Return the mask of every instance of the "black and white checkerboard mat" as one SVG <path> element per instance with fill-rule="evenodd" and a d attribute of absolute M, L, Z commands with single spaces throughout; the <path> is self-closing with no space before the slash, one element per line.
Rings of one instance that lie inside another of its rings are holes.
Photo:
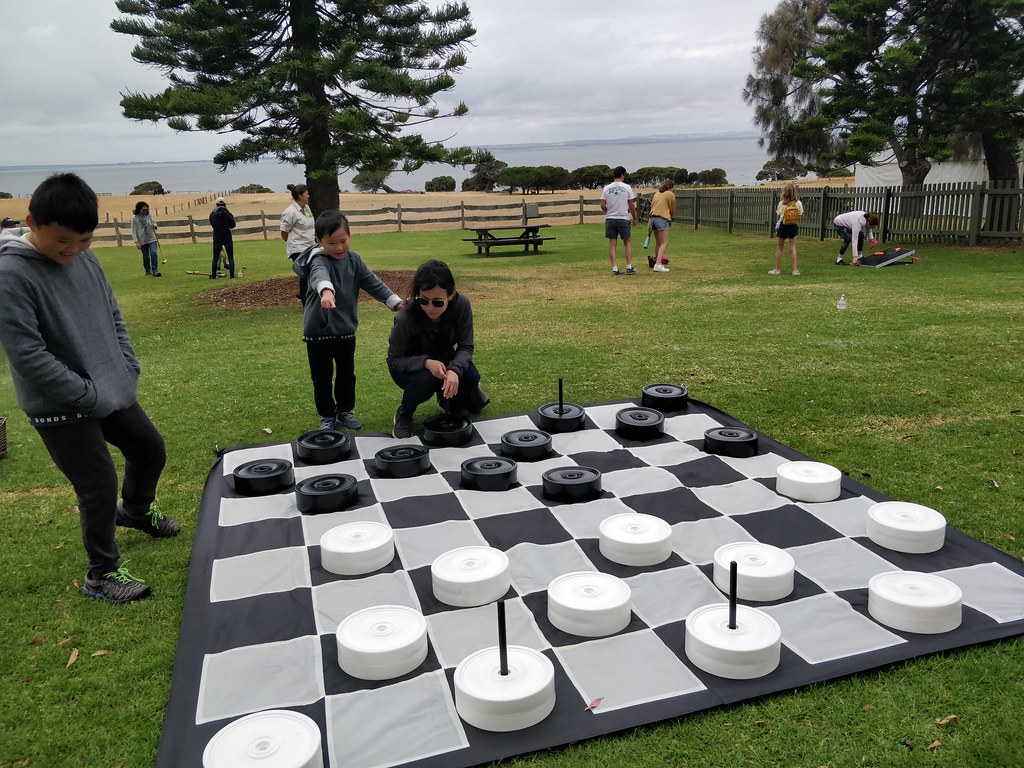
<path fill-rule="evenodd" d="M 431 471 L 408 480 L 384 478 L 375 469 L 374 456 L 383 447 L 407 442 L 380 435 L 356 435 L 349 460 L 324 466 L 302 465 L 289 442 L 228 450 L 214 466 L 207 481 L 191 563 L 181 634 L 157 766 L 200 765 L 203 748 L 216 732 L 241 715 L 267 709 L 289 708 L 310 716 L 320 726 L 326 765 L 338 768 L 381 766 L 467 766 L 605 734 L 942 650 L 1020 634 L 1024 629 L 1024 563 L 948 528 L 942 550 L 928 555 L 902 554 L 876 546 L 865 536 L 866 509 L 886 497 L 844 476 L 841 497 L 828 503 L 797 502 L 775 493 L 775 469 L 783 462 L 808 458 L 761 434 L 759 455 L 743 460 L 703 453 L 705 429 L 743 424 L 708 406 L 692 401 L 686 410 L 666 415 L 664 435 L 650 442 L 626 441 L 615 432 L 615 415 L 631 401 L 587 406 L 585 427 L 576 432 L 552 435 L 554 457 L 518 466 L 518 483 L 505 493 L 460 489 L 460 466 L 465 459 L 497 455 L 504 432 L 536 428 L 535 413 L 480 420 L 466 447 L 430 449 Z M 506 598 L 509 643 L 539 649 L 553 662 L 556 676 L 556 710 L 537 726 L 509 733 L 483 732 L 461 721 L 454 706 L 453 669 L 468 653 L 497 643 L 494 605 L 458 609 L 433 598 L 429 564 L 445 551 L 470 544 L 497 547 L 509 556 L 512 587 Z M 712 583 L 713 554 L 720 545 L 737 541 L 759 541 L 786 549 L 796 561 L 795 591 L 781 601 L 754 604 L 775 618 L 783 632 L 782 662 L 772 674 L 751 681 L 717 678 L 688 663 L 684 650 L 684 620 L 692 609 L 726 599 Z M 345 615 L 381 603 L 415 607 L 426 617 L 430 652 L 422 666 L 402 678 L 371 683 L 351 678 L 338 666 L 335 631 Z M 941 635 L 917 635 L 886 628 L 867 615 L 867 581 L 877 573 L 899 569 L 936 573 L 956 583 L 964 593 L 962 626 Z M 546 618 L 546 587 L 558 575 L 591 569 L 624 578 L 632 590 L 632 619 L 626 629 L 608 638 L 583 638 L 556 630 Z M 279 457 L 294 462 L 295 480 L 339 472 L 358 479 L 359 501 L 342 512 L 303 517 L 297 510 L 293 491 L 248 499 L 233 492 L 232 471 L 243 462 Z M 396 556 L 390 566 L 366 576 L 341 578 L 320 567 L 321 534 L 342 523 L 370 520 L 387 523 L 395 530 Z M 673 555 L 653 567 L 626 567 L 610 562 L 598 552 L 598 525 L 607 516 L 629 511 L 659 516 L 673 528 Z M 591 502 L 564 504 L 545 499 L 541 485 L 545 470 L 576 464 L 601 470 L 603 494 Z"/>

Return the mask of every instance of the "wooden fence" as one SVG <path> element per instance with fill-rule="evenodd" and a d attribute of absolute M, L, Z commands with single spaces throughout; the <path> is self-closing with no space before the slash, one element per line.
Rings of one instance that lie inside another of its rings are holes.
<path fill-rule="evenodd" d="M 604 218 L 599 198 L 589 199 L 581 196 L 576 200 L 526 201 L 489 205 L 471 205 L 464 202 L 454 205 L 435 207 L 410 207 L 399 204 L 375 209 L 345 212 L 354 231 L 403 231 L 429 227 L 433 229 L 473 229 L 478 226 L 494 226 L 531 223 L 564 224 L 600 223 Z M 194 243 L 213 240 L 207 215 L 188 216 L 180 219 L 159 219 L 159 236 L 162 242 L 170 243 L 188 241 Z M 257 214 L 235 216 L 237 225 L 233 232 L 234 239 L 279 239 L 280 214 L 269 215 L 261 211 Z M 130 221 L 115 220 L 98 224 L 93 241 L 99 245 L 133 246 Z"/>
<path fill-rule="evenodd" d="M 853 209 L 877 213 L 880 218 L 878 237 L 883 242 L 924 242 L 1014 244 L 1024 241 L 1021 214 L 1024 191 L 1019 184 L 985 182 L 885 187 L 831 189 L 827 187 L 809 188 L 798 193 L 805 209 L 799 227 L 799 236 L 823 239 L 836 236 L 832 222 L 836 215 Z M 729 231 L 773 233 L 781 190 L 777 188 L 740 189 L 722 188 L 693 188 L 676 191 L 677 206 L 674 221 L 688 226 L 721 229 Z M 640 196 L 638 206 L 642 219 L 646 219 L 650 208 L 650 193 Z"/>
<path fill-rule="evenodd" d="M 1024 242 L 1021 217 L 1024 189 L 1019 185 L 986 182 L 898 187 L 841 188 L 807 188 L 799 193 L 805 211 L 798 228 L 800 236 L 821 239 L 836 236 L 832 223 L 835 216 L 851 209 L 879 213 L 879 239 L 883 242 L 942 242 L 975 245 L 979 242 L 1013 244 Z M 489 205 L 460 204 L 436 207 L 391 206 L 347 213 L 353 229 L 360 231 L 400 231 L 422 229 L 458 229 L 531 223 L 564 224 L 598 223 L 604 220 L 599 198 L 588 199 L 581 195 L 578 199 L 512 202 Z M 772 234 L 781 192 L 779 188 L 677 188 L 676 223 L 694 227 Z M 164 242 L 213 240 L 207 215 L 159 220 L 159 236 Z M 235 216 L 239 226 L 233 231 L 236 239 L 278 239 L 279 215 L 258 214 Z M 99 244 L 132 245 L 130 221 L 100 222 L 94 240 Z M 639 195 L 638 206 L 641 220 L 648 219 L 651 195 Z"/>

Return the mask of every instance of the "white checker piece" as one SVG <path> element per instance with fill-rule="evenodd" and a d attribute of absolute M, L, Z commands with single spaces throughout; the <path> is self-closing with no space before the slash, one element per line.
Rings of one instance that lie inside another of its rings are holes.
<path fill-rule="evenodd" d="M 301 518 L 304 540 L 307 546 L 318 546 L 323 535 L 334 528 L 343 525 L 358 522 L 373 522 L 388 525 L 388 521 L 385 516 L 382 507 L 378 504 L 372 504 L 367 506 L 313 515 L 305 515 Z"/>

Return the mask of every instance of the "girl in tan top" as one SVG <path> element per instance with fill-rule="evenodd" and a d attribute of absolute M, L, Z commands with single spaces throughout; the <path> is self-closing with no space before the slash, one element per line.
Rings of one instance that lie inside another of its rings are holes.
<path fill-rule="evenodd" d="M 676 199 L 673 191 L 674 183 L 670 179 L 661 185 L 658 192 L 653 195 L 650 215 L 650 226 L 654 233 L 656 242 L 655 255 L 648 261 L 654 272 L 668 272 L 669 270 L 664 264 L 664 257 L 668 244 L 668 230 L 675 213 Z"/>

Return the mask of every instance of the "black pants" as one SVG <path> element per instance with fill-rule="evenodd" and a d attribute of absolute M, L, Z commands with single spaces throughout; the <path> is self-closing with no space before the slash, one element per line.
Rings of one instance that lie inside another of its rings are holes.
<path fill-rule="evenodd" d="M 229 273 L 231 277 L 234 277 L 235 269 L 233 254 L 233 237 L 229 234 L 225 236 L 215 235 L 213 241 L 213 258 L 211 271 L 211 275 L 216 276 L 218 270 L 218 266 L 221 249 L 224 248 L 227 254 Z"/>
<path fill-rule="evenodd" d="M 835 229 L 842 239 L 842 244 L 839 250 L 839 255 L 844 255 L 852 242 L 853 234 L 851 229 L 839 225 L 835 225 Z M 862 229 L 858 234 L 857 253 L 863 253 L 864 233 Z"/>
<path fill-rule="evenodd" d="M 354 409 L 356 379 L 354 369 L 355 337 L 316 343 L 307 343 L 307 352 L 314 393 L 314 401 L 318 414 L 322 417 L 328 417 L 345 412 L 350 412 Z"/>
<path fill-rule="evenodd" d="M 391 372 L 392 378 L 403 391 L 401 409 L 406 417 L 411 418 L 420 404 L 441 393 L 444 380 L 435 377 L 426 368 L 410 373 L 401 373 Z M 471 362 L 460 377 L 458 392 L 451 404 L 473 412 L 480 411 L 473 396 L 480 383 L 480 373 Z"/>
<path fill-rule="evenodd" d="M 137 516 L 145 516 L 154 500 L 158 481 L 166 460 L 164 440 L 140 405 L 136 404 L 101 419 L 87 419 L 60 426 L 36 427 L 53 461 L 70 482 L 77 495 L 83 541 L 89 560 L 89 577 L 96 578 L 118 568 L 120 555 L 115 540 L 118 477 L 107 443 L 119 449 L 125 458 L 125 471 L 120 493 L 127 513 Z"/>
<path fill-rule="evenodd" d="M 308 277 L 304 274 L 299 277 L 299 284 L 298 291 L 296 295 L 300 302 L 304 304 L 306 295 L 308 288 Z M 289 254 L 290 261 L 294 262 L 301 254 L 301 250 L 299 253 Z"/>

